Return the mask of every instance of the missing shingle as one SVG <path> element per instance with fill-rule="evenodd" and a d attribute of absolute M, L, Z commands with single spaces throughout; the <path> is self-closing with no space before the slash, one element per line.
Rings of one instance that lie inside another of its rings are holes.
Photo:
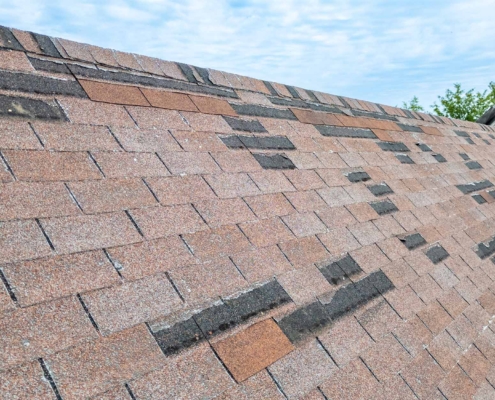
<path fill-rule="evenodd" d="M 476 170 L 481 169 L 483 168 L 479 162 L 475 161 L 470 161 L 465 164 L 470 170 Z"/>
<path fill-rule="evenodd" d="M 492 187 L 494 185 L 488 180 L 483 180 L 483 181 L 468 183 L 469 184 L 456 185 L 456 186 L 462 193 L 467 194 Z"/>
<path fill-rule="evenodd" d="M 410 151 L 408 147 L 403 143 L 399 142 L 377 142 L 378 146 L 384 151 L 399 152 L 408 152 Z"/>
<path fill-rule="evenodd" d="M 39 358 L 38 361 L 42 369 L 44 376 L 46 380 L 50 385 L 55 395 L 57 400 L 62 400 L 62 398 L 54 380 L 45 362 L 42 358 Z"/>
<path fill-rule="evenodd" d="M 449 253 L 440 245 L 438 244 L 426 250 L 425 255 L 434 263 L 432 264 L 437 264 L 445 259 L 449 257 Z"/>
<path fill-rule="evenodd" d="M 232 108 L 240 115 L 252 116 L 261 117 L 283 119 L 293 120 L 297 120 L 296 116 L 289 109 L 285 110 L 283 109 L 266 107 L 252 104 L 241 104 L 231 103 Z"/>
<path fill-rule="evenodd" d="M 316 129 L 324 136 L 333 137 L 341 137 L 360 138 L 377 139 L 376 135 L 369 129 L 352 128 L 332 126 L 322 125 L 315 125 Z"/>
<path fill-rule="evenodd" d="M 354 183 L 361 182 L 365 182 L 371 180 L 371 178 L 368 173 L 367 173 L 363 171 L 359 171 L 357 172 L 352 172 L 344 175 L 349 179 L 349 181 Z"/>
<path fill-rule="evenodd" d="M 408 155 L 404 154 L 395 154 L 396 158 L 403 164 L 415 164 L 414 162 Z"/>
<path fill-rule="evenodd" d="M 233 130 L 257 133 L 268 133 L 262 124 L 257 120 L 247 120 L 236 118 L 226 116 L 222 116 L 223 118 L 229 125 Z"/>
<path fill-rule="evenodd" d="M 282 154 L 273 154 L 253 153 L 253 156 L 264 169 L 296 169 L 296 167 L 290 159 L 286 155 Z"/>
<path fill-rule="evenodd" d="M 377 197 L 388 194 L 392 194 L 394 193 L 392 189 L 385 183 L 380 183 L 380 184 L 368 186 L 368 188 L 371 192 L 373 194 Z"/>
<path fill-rule="evenodd" d="M 392 201 L 388 200 L 383 200 L 385 201 L 377 202 L 373 202 L 369 203 L 372 208 L 380 215 L 384 215 L 399 211 L 398 209 Z"/>
<path fill-rule="evenodd" d="M 439 154 L 433 154 L 433 156 L 437 162 L 442 163 L 448 162 L 447 161 L 443 155 Z"/>
<path fill-rule="evenodd" d="M 416 143 L 417 146 L 424 152 L 431 152 L 432 150 L 427 144 L 421 143 Z"/>
<path fill-rule="evenodd" d="M 421 234 L 417 233 L 410 235 L 399 238 L 402 243 L 410 250 L 413 250 L 427 243 L 426 241 Z"/>
<path fill-rule="evenodd" d="M 62 58 L 62 56 L 61 55 L 52 41 L 48 36 L 35 33 L 31 33 L 32 37 L 34 38 L 38 45 L 45 55 L 48 55 L 57 58 Z"/>
<path fill-rule="evenodd" d="M 423 132 L 418 126 L 402 124 L 403 123 L 397 123 L 398 126 L 404 131 L 410 132 L 423 133 Z"/>
<path fill-rule="evenodd" d="M 479 194 L 476 194 L 472 195 L 472 197 L 479 205 L 487 203 L 486 199 L 482 196 Z"/>
<path fill-rule="evenodd" d="M 470 160 L 470 157 L 465 153 L 459 153 L 459 154 L 463 160 L 468 161 L 466 160 Z"/>
<path fill-rule="evenodd" d="M 165 356 L 169 356 L 194 345 L 202 342 L 205 338 L 202 331 L 193 318 L 189 318 L 170 327 L 153 332 L 151 332 L 160 348 Z"/>

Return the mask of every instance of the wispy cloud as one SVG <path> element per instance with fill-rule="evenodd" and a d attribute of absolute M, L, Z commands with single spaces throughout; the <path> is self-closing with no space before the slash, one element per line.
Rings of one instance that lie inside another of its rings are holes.
<path fill-rule="evenodd" d="M 15 3 L 0 0 L 0 23 L 6 25 L 113 48 L 175 60 L 299 86 L 395 105 L 417 94 L 424 105 L 429 105 L 456 81 L 468 88 L 484 89 L 493 78 L 495 51 L 489 39 L 495 35 L 495 26 L 489 12 L 493 0 L 442 0 L 434 2 L 400 2 L 389 0 L 372 0 L 365 2 L 353 0 L 298 0 L 273 1 L 261 0 L 111 0 L 103 2 L 94 0 L 51 1 L 19 0 Z"/>

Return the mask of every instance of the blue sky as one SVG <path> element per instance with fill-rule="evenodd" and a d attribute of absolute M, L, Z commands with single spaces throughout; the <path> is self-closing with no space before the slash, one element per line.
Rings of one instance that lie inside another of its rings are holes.
<path fill-rule="evenodd" d="M 122 0 L 67 0 L 55 1 L 33 0 L 0 1 L 0 24 L 97 45 L 236 73 L 341 95 L 398 106 L 416 94 L 423 105 L 429 106 L 454 83 L 459 82 L 466 88 L 484 90 L 495 77 L 495 47 L 492 40 L 495 35 L 495 25 L 492 14 L 493 0 L 438 0 L 434 1 L 374 0 L 361 1 L 347 0 Z"/>

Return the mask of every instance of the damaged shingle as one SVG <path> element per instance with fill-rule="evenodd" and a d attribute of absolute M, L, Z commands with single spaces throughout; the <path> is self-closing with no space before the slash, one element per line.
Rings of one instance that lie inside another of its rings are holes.
<path fill-rule="evenodd" d="M 320 268 L 321 273 L 324 275 L 328 282 L 334 285 L 341 283 L 351 276 L 362 272 L 362 270 L 353 258 L 349 254 L 344 257 L 327 265 Z"/>
<path fill-rule="evenodd" d="M 397 123 L 398 126 L 404 131 L 412 132 L 423 133 L 423 131 L 418 126 L 408 125 L 400 123 Z"/>
<path fill-rule="evenodd" d="M 468 161 L 466 160 L 470 160 L 470 157 L 465 153 L 459 153 L 459 154 L 463 160 Z"/>
<path fill-rule="evenodd" d="M 281 319 L 278 324 L 281 329 L 291 342 L 297 342 L 302 339 L 307 335 L 311 333 L 315 333 L 320 329 L 327 325 L 330 321 L 330 319 L 325 309 L 318 300 L 304 307 L 300 308 L 292 313 Z"/>
<path fill-rule="evenodd" d="M 239 136 L 239 138 L 246 148 L 254 149 L 273 150 L 295 150 L 295 147 L 291 141 L 287 137 L 283 136 L 270 136 L 266 137 L 246 136 Z"/>
<path fill-rule="evenodd" d="M 491 238 L 488 242 L 484 242 L 480 243 L 477 245 L 476 254 L 482 259 L 484 259 L 490 256 L 495 253 L 495 238 Z"/>

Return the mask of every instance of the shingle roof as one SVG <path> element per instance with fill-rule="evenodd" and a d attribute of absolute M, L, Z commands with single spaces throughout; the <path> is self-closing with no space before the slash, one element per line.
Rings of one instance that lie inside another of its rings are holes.
<path fill-rule="evenodd" d="M 490 325 L 495 314 L 495 189 L 494 127 L 435 116 L 178 63 L 170 62 L 0 27 L 0 305 L 1 315 L 0 390 L 5 399 L 346 399 L 493 398 L 495 381 L 495 334 Z"/>

